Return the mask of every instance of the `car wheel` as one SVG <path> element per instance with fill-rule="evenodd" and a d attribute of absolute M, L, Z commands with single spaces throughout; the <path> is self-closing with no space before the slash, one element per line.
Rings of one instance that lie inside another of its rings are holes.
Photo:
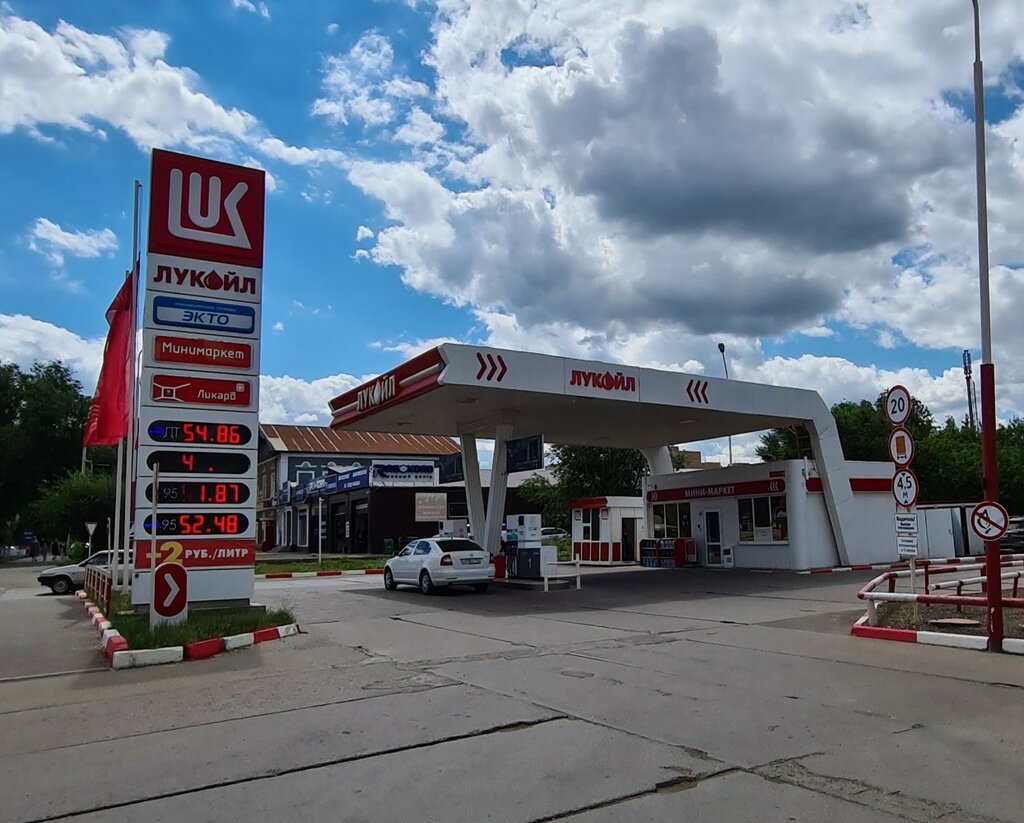
<path fill-rule="evenodd" d="M 393 591 L 397 589 L 397 583 L 395 582 L 391 569 L 386 568 L 383 575 L 383 581 L 385 589 L 389 591 Z"/>
<path fill-rule="evenodd" d="M 478 583 L 473 585 L 473 588 L 476 593 L 484 593 L 488 590 L 489 586 L 488 581 L 483 583 Z"/>
<path fill-rule="evenodd" d="M 71 582 L 69 578 L 65 577 L 59 577 L 50 584 L 50 587 L 54 594 L 59 595 L 65 595 L 69 593 L 71 589 Z"/>
<path fill-rule="evenodd" d="M 428 572 L 424 569 L 419 578 L 419 583 L 420 591 L 427 596 L 433 594 L 436 590 Z"/>

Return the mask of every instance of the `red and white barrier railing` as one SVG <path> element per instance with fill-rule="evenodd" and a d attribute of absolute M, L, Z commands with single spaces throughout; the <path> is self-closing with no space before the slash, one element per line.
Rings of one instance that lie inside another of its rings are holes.
<path fill-rule="evenodd" d="M 110 603 L 113 586 L 113 577 L 111 568 L 98 566 L 87 566 L 86 571 L 84 588 L 89 597 L 94 603 L 101 604 L 104 614 L 109 612 Z"/>
<path fill-rule="evenodd" d="M 987 586 L 987 577 L 980 576 L 931 584 L 927 589 L 931 591 L 950 589 L 955 589 L 957 595 L 962 595 L 964 586 L 980 585 L 982 594 L 986 592 Z M 1012 582 L 1012 597 L 1018 597 L 1020 581 L 1024 574 L 1023 570 L 1001 572 L 1001 578 L 1004 582 Z M 1014 566 L 1019 565 L 1014 562 Z"/>
<path fill-rule="evenodd" d="M 925 593 L 895 591 L 897 580 L 910 578 L 913 573 L 910 569 L 886 572 L 869 581 L 858 593 L 858 598 L 867 601 L 868 623 L 873 626 L 878 626 L 877 603 L 882 602 L 910 602 L 962 606 L 987 606 L 987 599 L 983 596 L 962 595 L 962 588 L 966 581 L 947 581 L 943 584 L 930 584 L 930 576 L 984 570 L 986 566 L 983 558 L 957 558 L 955 563 L 947 561 L 921 561 L 917 568 L 924 573 Z M 1024 567 L 1024 554 L 1002 555 L 1000 562 L 1000 568 Z M 1016 598 L 1017 588 L 1015 583 L 1014 596 L 1002 599 L 1004 606 L 1012 608 L 1024 608 L 1024 599 Z M 940 585 L 944 588 L 954 588 L 957 583 L 962 584 L 956 595 L 928 594 L 929 589 L 933 589 Z M 883 583 L 887 584 L 887 591 L 875 591 Z M 977 580 L 981 578 L 972 577 L 966 579 Z"/>

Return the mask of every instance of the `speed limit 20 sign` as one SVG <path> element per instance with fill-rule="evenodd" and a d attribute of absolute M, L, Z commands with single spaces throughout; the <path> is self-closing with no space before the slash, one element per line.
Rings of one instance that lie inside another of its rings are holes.
<path fill-rule="evenodd" d="M 898 505 L 907 508 L 913 507 L 916 503 L 918 495 L 918 485 L 917 478 L 911 470 L 904 468 L 895 472 L 892 481 L 892 493 Z"/>
<path fill-rule="evenodd" d="M 908 419 L 911 409 L 911 398 L 908 390 L 900 384 L 891 388 L 887 393 L 885 401 L 885 413 L 888 420 L 893 426 L 901 426 Z"/>

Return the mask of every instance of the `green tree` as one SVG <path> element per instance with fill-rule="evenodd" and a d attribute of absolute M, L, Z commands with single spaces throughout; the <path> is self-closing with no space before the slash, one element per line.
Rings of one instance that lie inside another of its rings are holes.
<path fill-rule="evenodd" d="M 798 428 L 804 435 L 803 441 L 806 442 L 806 430 L 801 426 L 774 428 L 761 436 L 760 444 L 755 448 L 755 452 L 762 461 L 769 462 L 788 459 L 797 459 L 801 457 L 810 455 L 803 452 L 798 434 Z"/>
<path fill-rule="evenodd" d="M 1015 416 L 1006 426 L 999 427 L 997 431 L 997 452 L 999 491 L 1000 501 L 1011 514 L 1020 515 L 1024 514 L 1024 419 Z"/>
<path fill-rule="evenodd" d="M 649 471 L 646 459 L 639 450 L 569 445 L 554 445 L 551 450 L 557 466 L 555 470 L 557 482 L 565 496 L 566 501 L 595 496 L 635 496 L 640 494 L 642 477 Z"/>
<path fill-rule="evenodd" d="M 966 502 L 982 500 L 982 485 L 979 434 L 965 425 L 958 426 L 950 416 L 943 427 L 936 429 L 926 437 L 918 438 L 915 434 L 915 453 L 911 466 L 920 483 L 920 498 L 922 502 Z"/>
<path fill-rule="evenodd" d="M 27 372 L 12 364 L 0 364 L 0 523 L 10 523 L 16 516 L 25 512 L 43 483 L 59 477 L 80 465 L 82 436 L 90 402 L 81 392 L 81 384 L 73 378 L 69 369 L 58 361 L 36 364 Z"/>
<path fill-rule="evenodd" d="M 520 485 L 518 492 L 520 497 L 541 513 L 544 524 L 568 531 L 569 521 L 568 501 L 564 493 L 563 487 L 557 483 L 553 484 L 545 477 L 535 476 L 529 478 Z"/>
<path fill-rule="evenodd" d="M 75 471 L 56 481 L 42 487 L 39 495 L 28 509 L 27 525 L 42 540 L 64 540 L 68 533 L 84 542 L 89 537 L 84 523 L 91 521 L 98 524 L 92 539 L 94 546 L 101 547 L 107 544 L 106 518 L 114 518 L 115 496 L 115 477 L 107 473 L 94 474 Z"/>
<path fill-rule="evenodd" d="M 836 422 L 845 457 L 849 460 L 880 461 L 888 460 L 887 438 L 891 427 L 884 414 L 885 393 L 881 393 L 873 404 L 870 400 L 842 401 L 832 406 L 831 410 Z M 798 425 L 793 427 L 775 428 L 764 434 L 755 450 L 759 457 L 764 461 L 791 459 L 810 456 L 809 447 L 810 440 L 805 427 Z M 923 403 L 915 399 L 905 426 L 918 444 L 932 435 L 934 423 L 931 413 Z"/>

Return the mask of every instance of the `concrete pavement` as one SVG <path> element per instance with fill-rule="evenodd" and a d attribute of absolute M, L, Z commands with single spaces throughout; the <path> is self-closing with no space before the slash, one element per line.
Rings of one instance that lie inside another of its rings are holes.
<path fill-rule="evenodd" d="M 83 618 L 82 606 L 73 595 L 57 597 L 35 580 L 38 573 L 51 563 L 20 561 L 0 566 L 0 632 L 3 636 L 0 646 L 0 680 L 12 678 L 45 676 L 57 673 L 91 670 L 105 666 L 104 658 L 97 649 L 95 632 Z"/>
<path fill-rule="evenodd" d="M 866 575 L 795 576 L 695 571 L 640 571 L 592 577 L 580 592 L 449 592 L 429 599 L 409 589 L 387 594 L 378 580 L 315 579 L 260 583 L 256 596 L 270 605 L 288 604 L 309 632 L 297 638 L 191 664 L 151 670 L 87 673 L 0 685 L 0 818 L 14 822 L 54 819 L 188 821 L 278 818 L 293 821 L 680 821 L 1013 821 L 1021 819 L 1024 797 L 1020 782 L 1023 660 L 954 650 L 861 640 L 847 634 L 859 610 L 853 595 Z"/>

